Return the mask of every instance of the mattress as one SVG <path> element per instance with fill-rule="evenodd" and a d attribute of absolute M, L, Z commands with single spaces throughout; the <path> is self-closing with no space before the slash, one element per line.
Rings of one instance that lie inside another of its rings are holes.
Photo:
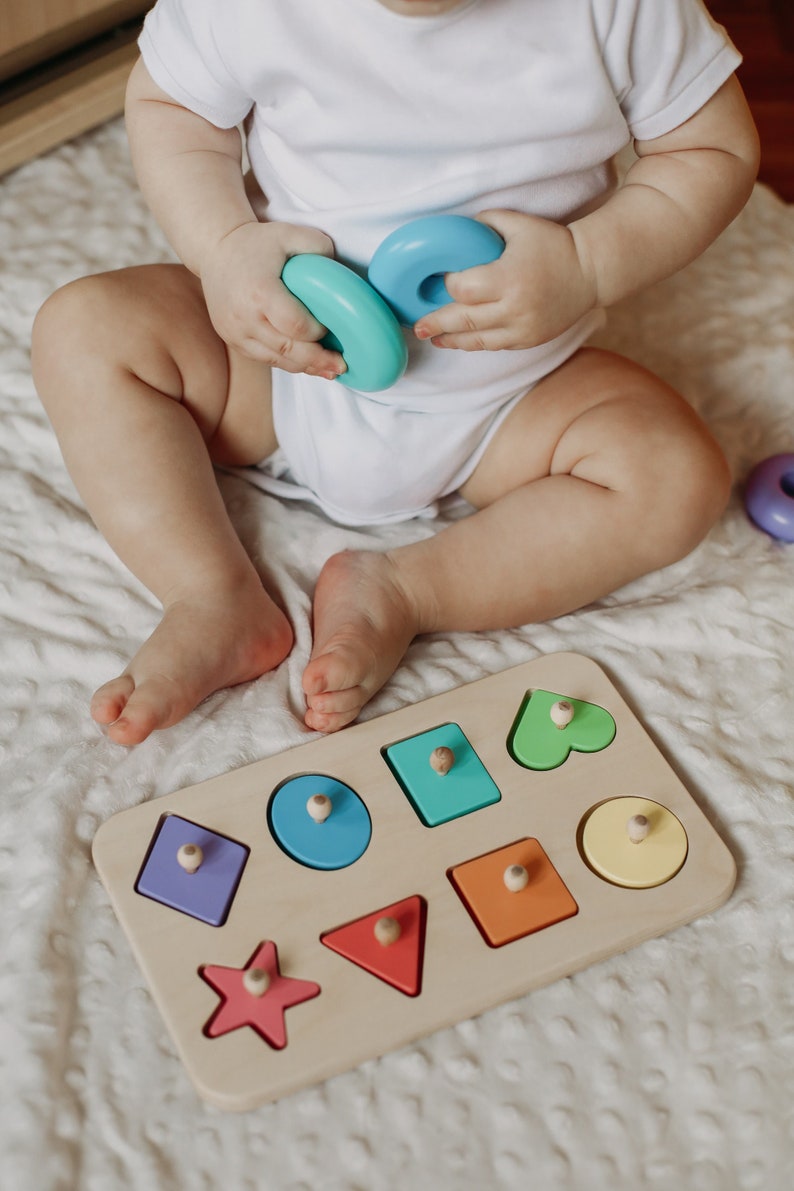
<path fill-rule="evenodd" d="M 339 527 L 305 504 L 280 501 L 236 475 L 218 475 L 232 519 L 266 581 L 278 591 L 296 630 L 296 648 L 274 674 L 210 697 L 182 723 L 127 751 L 107 740 L 87 715 L 91 692 L 121 668 L 158 621 L 158 606 L 100 539 L 71 484 L 29 376 L 29 337 L 35 311 L 53 289 L 83 274 L 171 256 L 135 188 L 122 126 L 116 121 L 0 180 L 0 979 L 2 986 L 0 1128 L 3 1186 L 12 1191 L 89 1191 L 228 1188 L 276 1191 L 387 1191 L 407 1183 L 423 1188 L 673 1189 L 692 1191 L 784 1191 L 794 1180 L 794 834 L 791 658 L 794 644 L 794 549 L 754 527 L 743 508 L 743 486 L 754 462 L 794 448 L 794 210 L 758 184 L 745 211 L 702 258 L 673 278 L 613 310 L 598 342 L 645 364 L 683 392 L 715 430 L 737 481 L 729 507 L 706 541 L 686 558 L 570 616 L 505 632 L 435 634 L 414 642 L 399 669 L 363 713 L 368 720 L 543 655 L 569 650 L 590 657 L 607 673 L 728 846 L 739 868 L 735 891 L 717 912 L 253 1112 L 225 1113 L 196 1097 L 91 861 L 92 837 L 111 815 L 314 739 L 302 723 L 301 675 L 310 651 L 311 592 L 324 559 L 344 548 L 382 549 L 435 532 L 438 525 L 419 520 L 370 530 Z M 439 514 L 442 525 L 461 512 L 450 506 Z"/>

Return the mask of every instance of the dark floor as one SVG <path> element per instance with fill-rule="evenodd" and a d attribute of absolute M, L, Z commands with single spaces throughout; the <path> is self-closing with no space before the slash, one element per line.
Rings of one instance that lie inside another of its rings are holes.
<path fill-rule="evenodd" d="M 762 153 L 760 178 L 775 189 L 787 202 L 794 202 L 794 0 L 705 0 L 712 15 L 725 26 L 744 59 L 738 74 L 754 115 L 761 139 Z"/>

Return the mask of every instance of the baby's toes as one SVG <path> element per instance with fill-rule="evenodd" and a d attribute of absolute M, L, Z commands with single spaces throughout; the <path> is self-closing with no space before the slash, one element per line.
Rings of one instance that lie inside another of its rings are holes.
<path fill-rule="evenodd" d="M 94 693 L 90 705 L 90 712 L 93 719 L 99 724 L 104 726 L 112 723 L 117 720 L 122 713 L 135 687 L 134 681 L 130 675 L 124 674 L 104 684 Z"/>
<path fill-rule="evenodd" d="M 304 721 L 311 729 L 327 733 L 334 732 L 354 721 L 359 714 L 367 700 L 367 695 L 362 687 L 355 687 L 344 691 L 324 693 L 310 698 Z"/>
<path fill-rule="evenodd" d="M 306 696 L 307 707 L 318 713 L 326 713 L 331 714 L 353 712 L 357 714 L 368 698 L 363 686 L 356 686 L 347 689 L 339 690 L 326 690 L 317 694 Z"/>
<path fill-rule="evenodd" d="M 178 689 L 172 681 L 162 677 L 155 677 L 138 683 L 129 698 L 120 716 L 108 726 L 108 734 L 115 742 L 125 745 L 139 744 L 155 730 L 169 726 L 180 719 L 192 705 L 180 697 Z"/>
<path fill-rule="evenodd" d="M 335 732 L 345 727 L 357 718 L 358 712 L 342 713 L 338 714 L 330 713 L 318 713 L 310 709 L 306 713 L 304 719 L 307 726 L 312 730 L 327 734 Z"/>
<path fill-rule="evenodd" d="M 364 665 L 357 651 L 346 647 L 339 647 L 329 649 L 310 660 L 303 675 L 303 688 L 307 698 L 314 707 L 315 697 L 328 693 L 337 695 L 356 688 L 361 681 Z"/>

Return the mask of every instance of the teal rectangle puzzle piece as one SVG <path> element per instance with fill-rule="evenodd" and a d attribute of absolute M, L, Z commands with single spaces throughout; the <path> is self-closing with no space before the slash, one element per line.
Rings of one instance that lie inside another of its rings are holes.
<path fill-rule="evenodd" d="M 453 723 L 447 723 L 381 749 L 382 754 L 425 826 L 434 827 L 500 801 L 500 791 L 459 726 Z M 433 766 L 431 757 L 437 749 L 451 750 L 452 765 L 443 773 Z"/>

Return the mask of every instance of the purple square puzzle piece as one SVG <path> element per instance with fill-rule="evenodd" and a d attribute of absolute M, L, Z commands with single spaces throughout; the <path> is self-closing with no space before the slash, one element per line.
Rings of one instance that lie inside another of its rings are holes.
<path fill-rule="evenodd" d="M 249 848 L 235 841 L 170 813 L 161 820 L 135 887 L 136 892 L 213 926 L 222 926 L 226 919 L 249 854 Z M 178 849 L 186 844 L 198 845 L 203 854 L 200 866 L 192 873 L 186 871 L 177 860 Z"/>

